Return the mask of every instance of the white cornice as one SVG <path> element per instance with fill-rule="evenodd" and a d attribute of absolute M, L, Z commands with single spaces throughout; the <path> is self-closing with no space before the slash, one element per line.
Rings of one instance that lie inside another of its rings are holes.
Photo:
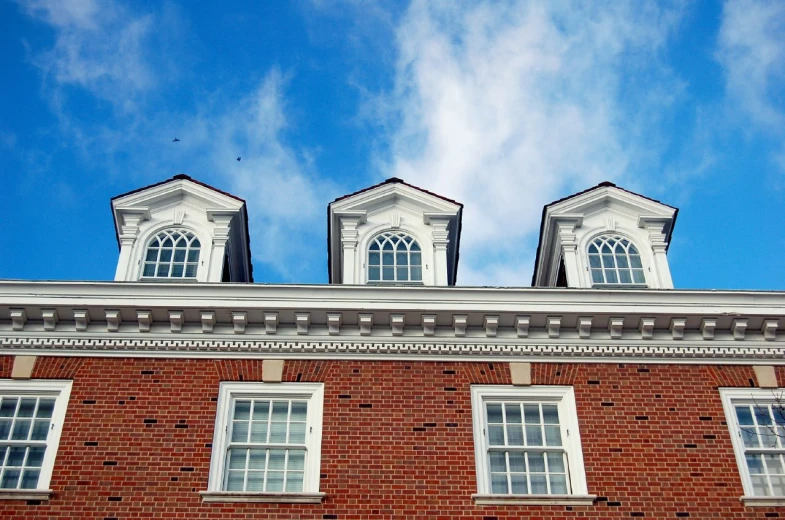
<path fill-rule="evenodd" d="M 0 281 L 0 347 L 3 351 L 94 352 L 112 356 L 115 351 L 163 354 L 167 352 L 259 353 L 265 344 L 274 352 L 321 356 L 323 348 L 301 345 L 337 345 L 334 354 L 355 349 L 346 345 L 368 345 L 357 355 L 382 355 L 389 344 L 415 345 L 405 349 L 407 355 L 465 356 L 467 352 L 474 355 L 541 356 L 549 352 L 570 358 L 606 359 L 633 358 L 658 362 L 702 359 L 709 362 L 745 362 L 751 360 L 785 364 L 785 293 L 742 291 L 683 291 L 503 288 L 388 287 L 335 285 L 289 285 Z M 146 347 L 151 340 L 157 346 L 151 350 Z M 307 313 L 308 327 L 302 324 Z"/>

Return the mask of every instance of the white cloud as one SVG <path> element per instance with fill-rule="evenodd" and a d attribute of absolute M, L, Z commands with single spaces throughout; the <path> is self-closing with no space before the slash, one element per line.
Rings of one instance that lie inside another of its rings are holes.
<path fill-rule="evenodd" d="M 155 17 L 150 14 L 137 15 L 114 1 L 74 0 L 33 0 L 19 4 L 28 15 L 50 25 L 55 33 L 55 40 L 51 49 L 35 52 L 30 59 L 43 72 L 47 87 L 51 88 L 50 99 L 57 110 L 62 112 L 62 94 L 59 89 L 66 86 L 80 87 L 105 100 L 109 101 L 122 112 L 128 112 L 134 109 L 138 95 L 156 86 L 157 81 L 147 60 L 146 47 L 155 30 Z"/>
<path fill-rule="evenodd" d="M 377 102 L 383 118 L 395 118 L 387 136 L 392 143 L 384 172 L 466 203 L 459 282 L 463 284 L 529 284 L 542 206 L 567 191 L 582 189 L 605 179 L 621 180 L 633 188 L 642 183 L 640 158 L 650 154 L 650 125 L 678 93 L 679 84 L 660 63 L 659 53 L 680 21 L 680 10 L 653 2 L 592 4 L 565 2 L 458 3 L 414 1 L 396 33 L 399 55 L 394 92 Z M 645 93 L 637 95 L 628 80 L 639 75 L 646 78 Z"/>
<path fill-rule="evenodd" d="M 781 136 L 785 118 L 785 108 L 782 85 L 785 80 L 785 3 L 778 0 L 728 0 L 724 6 L 718 40 L 717 58 L 723 66 L 726 74 L 726 87 L 733 100 L 756 123 L 767 129 L 776 129 Z"/>

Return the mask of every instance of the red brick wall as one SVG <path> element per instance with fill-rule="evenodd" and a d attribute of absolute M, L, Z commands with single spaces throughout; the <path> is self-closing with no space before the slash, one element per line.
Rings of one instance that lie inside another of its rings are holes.
<path fill-rule="evenodd" d="M 600 497 L 593 506 L 476 506 L 470 498 L 476 489 L 469 385 L 510 383 L 506 363 L 287 361 L 284 380 L 325 382 L 321 490 L 328 495 L 321 505 L 233 504 L 202 504 L 198 491 L 206 490 L 219 382 L 227 380 L 259 381 L 262 361 L 77 358 L 38 358 L 33 377 L 73 379 L 73 388 L 51 485 L 56 495 L 48 502 L 0 501 L 0 518 L 14 520 L 65 518 L 91 519 L 164 518 L 210 519 L 259 518 L 345 519 L 370 518 L 471 518 L 479 520 L 510 518 L 713 518 L 720 519 L 785 517 L 774 508 L 745 508 L 738 499 L 743 493 L 717 386 L 749 386 L 754 379 L 752 368 L 615 364 L 533 364 L 533 384 L 573 385 L 575 389 L 589 492 Z M 0 377 L 9 377 L 11 364 L 0 357 Z"/>

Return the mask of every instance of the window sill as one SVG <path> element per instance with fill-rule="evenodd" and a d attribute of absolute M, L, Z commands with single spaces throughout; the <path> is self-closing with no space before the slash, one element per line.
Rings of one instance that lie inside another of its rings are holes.
<path fill-rule="evenodd" d="M 50 499 L 54 491 L 48 489 L 46 490 L 22 489 L 17 490 L 7 489 L 2 489 L 0 492 L 0 500 L 32 500 L 45 501 Z"/>
<path fill-rule="evenodd" d="M 754 496 L 743 496 L 739 499 L 748 507 L 774 507 L 785 506 L 785 497 L 776 497 Z"/>
<path fill-rule="evenodd" d="M 596 499 L 596 495 L 526 495 L 516 494 L 506 495 L 484 494 L 475 494 L 471 497 L 477 505 L 565 505 L 569 506 L 592 505 Z"/>
<path fill-rule="evenodd" d="M 200 492 L 203 502 L 220 503 L 294 503 L 317 504 L 321 503 L 326 494 L 321 492 L 311 493 L 306 492 L 302 493 L 268 493 L 246 492 L 208 491 Z"/>

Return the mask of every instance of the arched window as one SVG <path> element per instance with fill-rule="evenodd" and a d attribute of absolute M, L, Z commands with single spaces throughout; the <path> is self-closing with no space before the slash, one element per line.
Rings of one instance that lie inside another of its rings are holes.
<path fill-rule="evenodd" d="M 618 236 L 607 235 L 598 237 L 591 242 L 588 248 L 588 253 L 591 275 L 593 284 L 641 285 L 646 283 L 640 255 L 635 246 L 628 239 Z"/>
<path fill-rule="evenodd" d="M 422 282 L 422 255 L 420 246 L 415 239 L 405 233 L 397 232 L 384 232 L 373 239 L 369 247 L 368 256 L 368 279 L 369 283 L 380 282 Z"/>
<path fill-rule="evenodd" d="M 192 232 L 180 229 L 168 229 L 157 234 L 148 245 L 145 255 L 142 278 L 195 278 L 200 254 L 200 242 Z"/>

